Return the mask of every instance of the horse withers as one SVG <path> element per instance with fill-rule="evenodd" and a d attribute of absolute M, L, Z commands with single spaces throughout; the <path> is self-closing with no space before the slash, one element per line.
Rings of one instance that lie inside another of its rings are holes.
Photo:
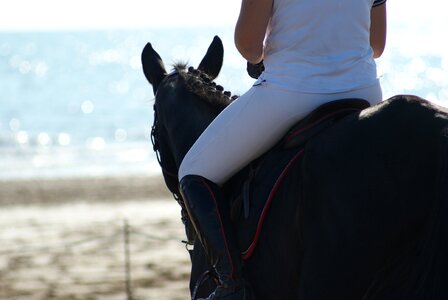
<path fill-rule="evenodd" d="M 224 187 L 233 206 L 234 224 L 240 236 L 245 276 L 251 285 L 256 299 L 347 300 L 448 299 L 448 111 L 416 96 L 398 95 L 382 102 L 376 106 L 354 111 L 333 122 L 299 145 L 288 147 L 281 143 L 236 175 Z M 160 56 L 148 42 L 142 53 L 143 70 L 155 93 L 153 139 L 167 187 L 179 198 L 177 170 L 185 154 L 204 129 L 235 97 L 213 82 L 221 70 L 223 59 L 223 47 L 220 39 L 216 36 L 197 69 L 178 64 L 172 72 L 168 73 Z M 213 274 L 200 244 L 196 240 L 192 257 L 192 271 L 190 283 L 192 298 L 208 295 L 214 288 Z M 190 240 L 195 240 L 194 232 L 188 226 L 188 219 L 184 218 Z"/>

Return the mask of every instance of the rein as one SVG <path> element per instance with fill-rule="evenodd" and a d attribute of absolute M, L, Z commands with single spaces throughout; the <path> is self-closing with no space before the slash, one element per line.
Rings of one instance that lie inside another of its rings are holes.
<path fill-rule="evenodd" d="M 154 152 L 156 153 L 156 157 L 159 164 L 161 168 L 163 173 L 171 177 L 177 177 L 177 173 L 172 171 L 170 171 L 164 166 L 160 157 L 160 146 L 158 134 L 158 123 L 157 112 L 154 104 L 153 110 L 154 108 L 154 122 L 152 126 L 151 133 L 151 140 L 153 147 Z"/>
<path fill-rule="evenodd" d="M 181 220 L 185 227 L 187 239 L 182 241 L 185 245 L 188 252 L 192 255 L 193 247 L 196 236 L 194 229 L 191 224 L 183 199 L 179 191 L 178 184 L 178 177 L 177 170 L 173 171 L 169 170 L 164 164 L 161 158 L 160 151 L 160 143 L 158 127 L 159 126 L 156 107 L 155 103 L 153 107 L 154 113 L 154 120 L 151 131 L 151 140 L 153 147 L 153 149 L 156 154 L 157 160 L 160 166 L 168 188 L 171 192 L 174 198 L 178 203 L 181 207 Z"/>
<path fill-rule="evenodd" d="M 155 103 L 153 107 L 154 113 L 154 121 L 151 130 L 151 140 L 153 147 L 153 151 L 155 152 L 157 160 L 164 176 L 164 177 L 168 177 L 175 182 L 179 181 L 178 180 L 177 170 L 173 171 L 170 170 L 163 164 L 160 153 L 160 142 L 158 130 L 158 119 L 156 107 Z M 170 191 L 172 192 L 173 196 L 176 201 L 179 201 L 180 197 L 179 193 L 177 192 L 173 192 L 173 190 L 176 191 L 179 189 L 177 187 L 173 188 L 174 187 L 170 187 Z"/>

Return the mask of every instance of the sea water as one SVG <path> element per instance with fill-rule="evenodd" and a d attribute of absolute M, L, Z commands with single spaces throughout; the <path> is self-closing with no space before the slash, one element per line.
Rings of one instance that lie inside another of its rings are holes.
<path fill-rule="evenodd" d="M 158 173 L 159 169 L 150 142 L 150 132 L 153 119 L 153 96 L 152 88 L 143 75 L 140 56 L 143 48 L 150 41 L 166 62 L 168 72 L 175 61 L 183 61 L 197 66 L 214 36 L 214 29 L 172 29 L 65 32 L 0 33 L 0 179 L 43 177 L 78 176 L 120 176 Z M 251 79 L 244 73 L 244 61 L 235 55 L 227 58 L 219 83 L 241 93 L 250 86 Z M 220 34 L 224 41 L 231 42 L 231 31 L 225 30 Z"/>
<path fill-rule="evenodd" d="M 180 60 L 194 66 L 198 65 L 215 34 L 224 41 L 225 53 L 223 70 L 216 81 L 235 94 L 241 94 L 250 87 L 253 81 L 245 72 L 245 62 L 234 49 L 232 28 L 149 28 L 136 30 L 121 30 L 0 33 L 0 179 L 88 176 L 118 176 L 155 174 L 160 172 L 150 141 L 150 132 L 153 119 L 153 91 L 142 72 L 140 56 L 141 51 L 147 42 L 151 42 L 170 69 L 172 63 Z M 419 95 L 441 105 L 448 106 L 448 58 L 445 46 L 429 45 L 427 40 L 408 41 L 412 37 L 412 28 L 401 28 L 396 23 L 393 36 L 383 57 L 377 61 L 385 98 L 402 93 Z"/>

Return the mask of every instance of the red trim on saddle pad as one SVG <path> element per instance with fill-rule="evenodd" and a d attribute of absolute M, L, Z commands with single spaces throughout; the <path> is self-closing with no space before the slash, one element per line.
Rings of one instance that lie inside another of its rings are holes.
<path fill-rule="evenodd" d="M 280 186 L 290 169 L 293 165 L 304 153 L 304 149 L 301 149 L 288 163 L 276 181 L 273 188 L 270 193 L 261 214 L 260 218 L 258 222 L 257 229 L 252 242 L 246 251 L 242 252 L 242 259 L 245 260 L 249 259 L 253 253 L 257 245 L 261 231 L 263 223 L 267 215 L 268 211 L 275 196 Z"/>

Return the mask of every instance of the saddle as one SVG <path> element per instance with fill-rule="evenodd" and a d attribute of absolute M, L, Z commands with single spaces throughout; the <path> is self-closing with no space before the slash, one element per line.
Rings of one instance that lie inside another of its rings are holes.
<path fill-rule="evenodd" d="M 368 101 L 360 99 L 344 99 L 327 103 L 319 107 L 291 128 L 281 141 L 268 152 L 248 166 L 244 171 L 242 187 L 234 198 L 232 209 L 232 219 L 241 230 L 236 231 L 239 243 L 242 250 L 242 256 L 245 260 L 249 259 L 255 249 L 264 222 L 268 215 L 269 209 L 284 179 L 304 154 L 306 143 L 323 131 L 349 115 L 360 111 L 370 106 Z"/>
<path fill-rule="evenodd" d="M 284 148 L 290 148 L 299 147 L 323 130 L 329 127 L 336 122 L 349 114 L 360 111 L 371 106 L 366 100 L 360 99 L 343 99 L 329 102 L 320 106 L 291 128 L 283 140 Z"/>

